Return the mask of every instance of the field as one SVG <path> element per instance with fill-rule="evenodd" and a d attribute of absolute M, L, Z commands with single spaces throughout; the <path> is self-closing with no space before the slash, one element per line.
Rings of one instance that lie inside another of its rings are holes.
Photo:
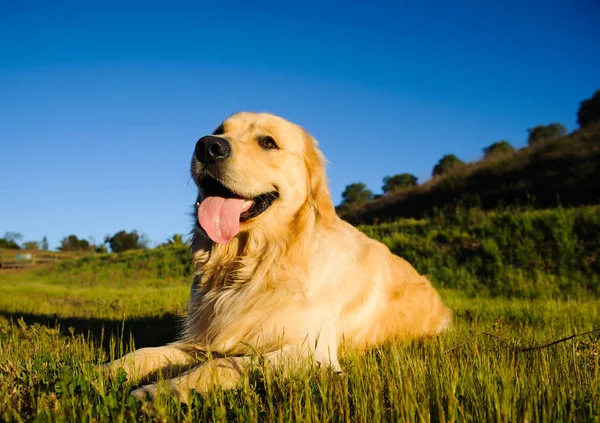
<path fill-rule="evenodd" d="M 598 296 L 597 227 L 599 209 L 595 207 L 546 211 L 467 212 L 434 216 L 426 220 L 404 220 L 393 224 L 362 228 L 414 262 L 419 270 L 429 274 L 456 315 L 453 328 L 439 337 L 408 342 L 396 341 L 362 355 L 345 348 L 341 357 L 345 373 L 340 375 L 310 367 L 287 378 L 257 364 L 237 389 L 195 398 L 190 407 L 160 396 L 150 414 L 140 413 L 141 404 L 128 395 L 135 388 L 121 378 L 105 380 L 94 367 L 135 347 L 156 346 L 176 339 L 179 316 L 183 315 L 190 282 L 189 251 L 184 247 L 164 247 L 151 250 L 92 256 L 60 263 L 47 268 L 0 274 L 0 421 L 346 421 L 600 421 L 600 300 Z M 546 346 L 553 341 L 595 330 L 597 331 Z M 512 238 L 518 246 L 510 247 L 503 240 Z M 511 283 L 499 284 L 505 275 Z"/>

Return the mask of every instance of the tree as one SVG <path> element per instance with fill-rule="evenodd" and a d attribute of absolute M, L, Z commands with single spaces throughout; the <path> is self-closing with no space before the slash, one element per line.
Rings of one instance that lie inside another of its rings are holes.
<path fill-rule="evenodd" d="M 24 249 L 31 250 L 37 250 L 39 249 L 39 245 L 37 241 L 26 241 L 28 242 L 24 242 L 23 247 Z"/>
<path fill-rule="evenodd" d="M 40 249 L 46 251 L 50 248 L 49 247 L 48 241 L 46 236 L 44 236 L 42 240 L 40 245 Z"/>
<path fill-rule="evenodd" d="M 102 244 L 98 244 L 100 245 L 95 245 L 94 250 L 97 254 L 98 253 L 104 254 L 108 252 L 106 245 Z"/>
<path fill-rule="evenodd" d="M 442 157 L 434 167 L 432 174 L 434 177 L 443 175 L 447 173 L 451 170 L 458 168 L 464 165 L 464 163 L 458 157 L 453 154 L 447 154 Z"/>
<path fill-rule="evenodd" d="M 20 249 L 19 242 L 23 239 L 23 235 L 17 232 L 6 232 L 3 238 L 0 238 L 0 248 L 15 249 Z"/>
<path fill-rule="evenodd" d="M 531 146 L 538 142 L 543 140 L 547 140 L 555 138 L 566 135 L 567 130 L 561 123 L 554 122 L 547 125 L 539 125 L 533 128 L 528 129 L 529 134 L 528 141 L 528 145 Z"/>
<path fill-rule="evenodd" d="M 67 237 L 63 238 L 60 242 L 60 247 L 59 245 L 58 250 L 63 251 L 88 251 L 93 250 L 93 246 L 91 247 L 89 242 L 84 239 L 79 239 L 76 235 L 72 234 Z"/>
<path fill-rule="evenodd" d="M 145 235 L 140 236 L 135 230 L 129 233 L 123 230 L 118 232 L 111 237 L 107 236 L 105 239 L 105 243 L 108 243 L 112 252 L 122 252 L 127 250 L 136 249 L 141 249 L 146 247 L 148 241 Z"/>
<path fill-rule="evenodd" d="M 180 246 L 184 245 L 183 236 L 183 234 L 175 233 L 172 237 L 168 238 L 166 242 L 161 245 L 169 245 Z"/>
<path fill-rule="evenodd" d="M 495 142 L 490 145 L 491 146 L 486 147 L 482 150 L 484 154 L 484 159 L 489 159 L 495 157 L 512 153 L 515 151 L 514 147 L 506 140 Z"/>
<path fill-rule="evenodd" d="M 582 128 L 590 125 L 594 123 L 600 122 L 600 90 L 597 90 L 591 98 L 583 100 L 580 104 L 579 109 L 577 113 L 577 122 Z"/>
<path fill-rule="evenodd" d="M 354 183 L 347 185 L 342 195 L 342 204 L 346 204 L 359 203 L 365 202 L 369 200 L 373 197 L 373 193 L 367 187 L 364 183 L 360 182 L 358 183 Z"/>
<path fill-rule="evenodd" d="M 13 249 L 20 249 L 20 246 L 16 243 L 14 241 L 8 240 L 5 238 L 0 238 L 0 248 Z"/>
<path fill-rule="evenodd" d="M 387 176 L 383 178 L 383 182 L 382 191 L 385 193 L 391 192 L 399 189 L 418 185 L 417 184 L 418 178 L 412 174 L 406 173 L 398 174 L 392 176 Z"/>

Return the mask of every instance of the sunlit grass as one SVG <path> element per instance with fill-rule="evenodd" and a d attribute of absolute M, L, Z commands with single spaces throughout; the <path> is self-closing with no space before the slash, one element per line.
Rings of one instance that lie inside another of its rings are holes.
<path fill-rule="evenodd" d="M 338 375 L 315 368 L 305 369 L 286 377 L 259 366 L 250 371 L 236 390 L 218 391 L 204 397 L 195 396 L 191 407 L 178 403 L 168 396 L 157 398 L 150 416 L 139 414 L 140 405 L 129 394 L 133 388 L 122 379 L 106 380 L 97 374 L 94 366 L 134 347 L 113 342 L 102 348 L 98 334 L 28 323 L 0 316 L 0 420 L 15 421 L 133 421 L 148 419 L 169 421 L 466 421 L 593 421 L 600 418 L 600 348 L 598 335 L 579 338 L 537 351 L 519 353 L 515 348 L 537 345 L 575 333 L 600 327 L 600 301 L 522 300 L 468 298 L 454 291 L 442 291 L 444 299 L 455 312 L 455 322 L 451 330 L 438 337 L 410 342 L 393 342 L 364 354 L 346 348 L 342 360 L 344 375 Z M 158 287 L 103 291 L 99 298 L 107 302 L 118 299 L 126 305 L 130 300 L 144 303 L 147 312 L 162 293 Z M 175 313 L 182 309 L 181 299 L 175 296 L 165 302 L 165 310 Z M 91 302 L 85 313 L 91 318 L 105 312 L 99 303 Z M 58 310 L 79 296 L 66 296 Z M 137 290 L 138 299 L 120 296 Z M 505 340 L 508 345 L 481 332 L 494 334 Z"/>
<path fill-rule="evenodd" d="M 118 319 L 133 317 L 141 317 L 166 313 L 182 313 L 189 293 L 189 283 L 184 281 L 158 286 L 152 281 L 117 287 L 98 286 L 90 287 L 77 287 L 46 283 L 42 280 L 34 280 L 30 282 L 11 279 L 9 283 L 3 282 L 0 277 L 0 312 L 15 313 L 30 313 L 52 315 L 59 317 L 73 317 L 84 318 L 88 317 Z"/>

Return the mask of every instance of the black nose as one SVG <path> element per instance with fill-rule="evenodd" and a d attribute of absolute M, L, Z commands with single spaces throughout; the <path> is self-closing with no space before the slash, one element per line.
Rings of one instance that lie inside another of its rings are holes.
<path fill-rule="evenodd" d="M 214 136 L 203 136 L 197 143 L 195 149 L 195 155 L 198 161 L 204 164 L 210 164 L 226 158 L 231 155 L 231 146 L 229 142 L 222 138 Z"/>

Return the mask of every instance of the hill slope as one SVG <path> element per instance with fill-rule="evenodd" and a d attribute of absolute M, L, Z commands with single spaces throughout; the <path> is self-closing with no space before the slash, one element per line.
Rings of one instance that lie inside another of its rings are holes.
<path fill-rule="evenodd" d="M 368 224 L 393 220 L 398 217 L 421 217 L 435 209 L 457 204 L 465 206 L 476 205 L 484 209 L 490 209 L 503 205 L 527 204 L 542 208 L 554 206 L 558 204 L 569 205 L 596 204 L 600 202 L 600 124 L 574 132 L 569 135 L 544 142 L 492 160 L 471 163 L 444 176 L 435 178 L 425 184 L 388 194 L 364 204 L 339 206 L 337 210 L 341 217 L 353 224 Z"/>
<path fill-rule="evenodd" d="M 547 210 L 514 210 L 484 211 L 480 209 L 456 209 L 452 212 L 439 212 L 427 219 L 399 219 L 392 223 L 359 226 L 360 230 L 388 246 L 392 252 L 406 259 L 421 273 L 427 275 L 437 286 L 459 290 L 474 295 L 488 294 L 512 297 L 544 297 L 587 296 L 600 294 L 600 206 L 582 206 L 573 208 L 558 208 Z"/>

